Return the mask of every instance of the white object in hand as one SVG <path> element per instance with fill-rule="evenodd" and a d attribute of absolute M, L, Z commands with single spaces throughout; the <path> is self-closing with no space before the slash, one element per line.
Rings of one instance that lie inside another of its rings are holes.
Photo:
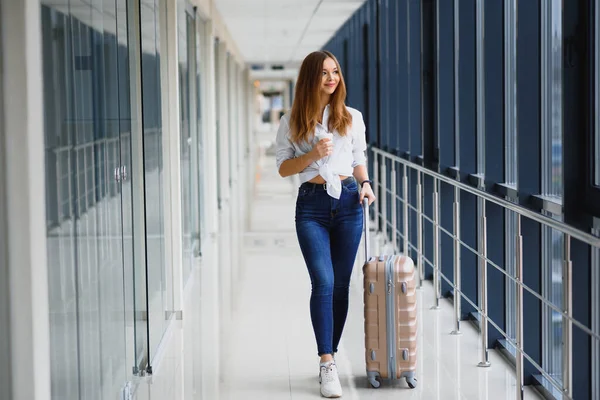
<path fill-rule="evenodd" d="M 328 156 L 323 159 L 318 161 L 319 167 L 319 174 L 326 181 L 327 193 L 332 197 L 336 199 L 340 198 L 342 189 L 341 186 L 341 182 L 338 174 L 335 174 L 328 164 L 329 158 L 332 156 Z M 315 135 L 318 141 L 323 139 L 328 138 L 333 142 L 333 134 L 331 133 L 320 132 Z"/>

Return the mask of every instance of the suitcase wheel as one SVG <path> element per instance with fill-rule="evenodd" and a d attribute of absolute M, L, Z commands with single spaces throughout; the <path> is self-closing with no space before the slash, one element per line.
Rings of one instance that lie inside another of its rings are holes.
<path fill-rule="evenodd" d="M 372 379 L 372 380 L 370 379 L 369 381 L 370 385 L 374 388 L 378 388 L 382 385 L 381 384 L 377 379 Z"/>
<path fill-rule="evenodd" d="M 368 380 L 370 384 L 373 388 L 379 388 L 381 385 L 380 378 L 377 372 L 371 373 L 373 372 L 368 372 Z"/>
<path fill-rule="evenodd" d="M 417 379 L 413 377 L 406 377 L 406 379 L 408 386 L 412 389 L 416 388 L 417 384 Z"/>

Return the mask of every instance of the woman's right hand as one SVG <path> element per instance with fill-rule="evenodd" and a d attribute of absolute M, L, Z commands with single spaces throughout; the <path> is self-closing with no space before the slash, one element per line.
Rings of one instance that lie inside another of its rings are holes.
<path fill-rule="evenodd" d="M 312 160 L 317 161 L 332 154 L 333 148 L 333 143 L 330 138 L 323 138 L 313 147 L 312 151 L 313 155 Z"/>

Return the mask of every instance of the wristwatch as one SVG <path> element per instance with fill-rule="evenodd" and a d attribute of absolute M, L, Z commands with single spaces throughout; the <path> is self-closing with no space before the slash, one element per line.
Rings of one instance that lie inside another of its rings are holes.
<path fill-rule="evenodd" d="M 367 179 L 363 181 L 362 181 L 360 185 L 361 187 L 362 188 L 365 183 L 373 184 L 372 183 L 372 181 L 368 179 Z"/>

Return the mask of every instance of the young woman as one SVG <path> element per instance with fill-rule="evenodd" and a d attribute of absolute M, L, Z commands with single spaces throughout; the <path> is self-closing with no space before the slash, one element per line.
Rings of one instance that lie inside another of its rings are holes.
<path fill-rule="evenodd" d="M 346 88 L 338 61 L 329 51 L 317 51 L 308 55 L 302 63 L 297 82 L 295 97 L 291 112 L 281 119 L 276 141 L 277 147 L 276 157 L 277 167 L 282 178 L 299 173 L 301 182 L 296 203 L 296 229 L 300 247 L 308 269 L 312 285 L 310 310 L 320 363 L 321 394 L 325 397 L 341 397 L 342 391 L 334 358 L 344 327 L 348 310 L 348 296 L 350 279 L 362 233 L 363 223 L 362 200 L 367 197 L 370 205 L 375 199 L 367 174 L 365 152 L 366 148 L 365 127 L 361 112 L 345 106 Z"/>

